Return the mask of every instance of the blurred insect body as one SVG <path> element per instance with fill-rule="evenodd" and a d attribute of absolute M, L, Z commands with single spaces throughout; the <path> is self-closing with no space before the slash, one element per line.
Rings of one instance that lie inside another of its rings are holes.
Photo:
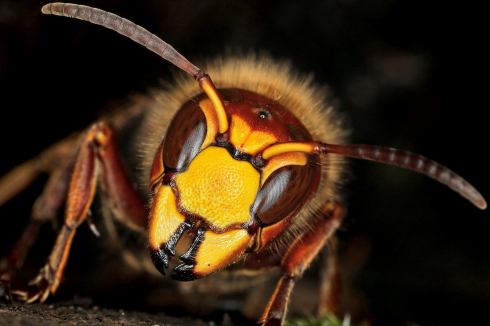
<path fill-rule="evenodd" d="M 173 88 L 162 91 L 153 97 L 142 97 L 126 110 L 95 123 L 82 134 L 54 145 L 39 157 L 17 167 L 0 180 L 0 205 L 25 188 L 41 172 L 48 172 L 51 176 L 42 195 L 35 204 L 33 217 L 9 256 L 1 262 L 0 273 L 8 280 L 22 264 L 43 222 L 54 217 L 66 201 L 65 218 L 51 255 L 28 291 L 12 289 L 12 296 L 28 302 L 43 301 L 59 287 L 76 229 L 87 217 L 99 179 L 102 186 L 105 203 L 114 217 L 129 228 L 148 236 L 151 258 L 156 269 L 164 276 L 177 255 L 182 263 L 174 267 L 172 278 L 181 281 L 206 280 L 209 275 L 226 268 L 232 272 L 258 272 L 277 267 L 284 273 L 263 313 L 262 322 L 268 326 L 284 322 L 291 288 L 341 223 L 343 208 L 337 189 L 342 179 L 344 156 L 386 163 L 412 169 L 447 185 L 481 209 L 486 209 L 486 202 L 472 186 L 450 170 L 421 156 L 393 149 L 363 145 L 345 145 L 347 132 L 338 125 L 338 116 L 325 100 L 324 94 L 308 80 L 296 76 L 287 65 L 275 62 L 266 57 L 230 58 L 209 62 L 205 69 L 210 75 L 195 66 L 159 38 L 129 21 L 101 10 L 72 4 L 56 3 L 43 6 L 43 13 L 77 18 L 107 27 L 133 39 L 190 74 L 196 81 L 182 77 Z M 133 156 L 128 158 L 120 150 L 117 136 L 125 132 L 137 117 L 144 117 L 132 140 L 134 149 L 145 139 L 145 156 L 133 164 L 152 166 L 138 176 L 128 173 L 124 163 L 138 160 Z M 150 183 L 146 194 L 133 186 L 141 178 Z M 330 299 L 322 305 L 333 311 L 338 307 L 334 299 Z M 322 297 L 335 298 L 338 293 L 327 293 Z M 151 197 L 148 212 L 145 197 Z"/>

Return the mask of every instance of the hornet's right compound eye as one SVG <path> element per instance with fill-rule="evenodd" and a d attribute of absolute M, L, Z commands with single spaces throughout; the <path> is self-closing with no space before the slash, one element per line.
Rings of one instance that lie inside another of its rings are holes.
<path fill-rule="evenodd" d="M 206 118 L 202 110 L 197 101 L 191 100 L 184 104 L 171 121 L 164 139 L 162 155 L 165 167 L 173 169 L 178 172 L 185 168 L 199 152 L 207 133 Z"/>

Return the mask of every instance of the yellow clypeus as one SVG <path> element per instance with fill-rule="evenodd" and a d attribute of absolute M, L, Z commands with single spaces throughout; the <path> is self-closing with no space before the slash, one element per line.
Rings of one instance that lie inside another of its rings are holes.
<path fill-rule="evenodd" d="M 188 170 L 178 175 L 175 179 L 180 196 L 180 204 L 186 211 L 203 217 L 215 231 L 225 230 L 231 226 L 244 223 L 250 220 L 250 208 L 256 197 L 259 187 L 260 175 L 249 162 L 234 160 L 226 149 L 212 146 L 207 148 L 197 155 L 190 164 Z"/>

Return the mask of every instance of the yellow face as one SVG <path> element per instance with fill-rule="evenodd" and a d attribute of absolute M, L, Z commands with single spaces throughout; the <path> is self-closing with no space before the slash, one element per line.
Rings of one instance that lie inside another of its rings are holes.
<path fill-rule="evenodd" d="M 230 229 L 240 227 L 251 220 L 250 210 L 259 189 L 260 175 L 257 171 L 249 162 L 235 160 L 225 148 L 211 146 L 199 153 L 190 164 L 188 170 L 177 175 L 175 179 L 177 189 L 180 199 L 180 206 L 188 213 L 200 216 L 213 232 L 221 233 Z"/>

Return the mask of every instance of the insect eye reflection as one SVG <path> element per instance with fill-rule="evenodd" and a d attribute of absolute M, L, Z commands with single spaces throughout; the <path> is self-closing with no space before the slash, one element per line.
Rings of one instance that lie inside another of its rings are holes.
<path fill-rule="evenodd" d="M 262 110 L 260 112 L 259 110 L 259 114 L 258 112 L 260 118 L 265 119 L 270 115 L 266 112 Z"/>

